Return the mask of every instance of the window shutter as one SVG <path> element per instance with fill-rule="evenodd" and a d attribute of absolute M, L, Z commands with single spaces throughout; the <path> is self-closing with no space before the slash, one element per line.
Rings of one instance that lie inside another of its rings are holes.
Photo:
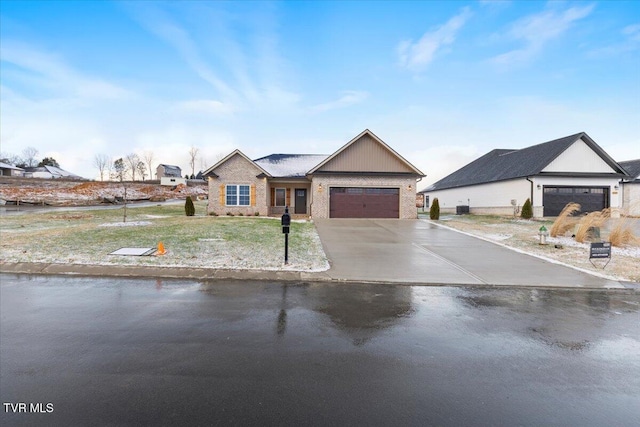
<path fill-rule="evenodd" d="M 256 206 L 256 187 L 254 183 L 250 188 L 250 205 L 252 206 Z"/>
<path fill-rule="evenodd" d="M 286 203 L 285 201 L 286 206 L 290 206 L 291 204 L 291 190 L 292 189 L 288 188 L 286 190 Z"/>
<path fill-rule="evenodd" d="M 225 185 L 223 184 L 220 185 L 219 196 L 219 200 L 220 206 L 225 206 Z"/>
<path fill-rule="evenodd" d="M 275 206 L 275 188 L 271 188 L 271 206 Z"/>

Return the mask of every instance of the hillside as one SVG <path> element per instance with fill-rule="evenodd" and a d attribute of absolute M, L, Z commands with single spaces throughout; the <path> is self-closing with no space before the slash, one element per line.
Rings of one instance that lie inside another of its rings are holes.
<path fill-rule="evenodd" d="M 194 200 L 205 199 L 207 195 L 207 184 L 203 182 L 189 182 L 189 185 L 167 186 L 161 186 L 157 181 L 115 182 L 83 181 L 74 180 L 0 177 L 0 204 L 29 204 L 59 206 L 78 206 L 106 204 L 121 202 L 125 195 L 125 186 L 127 201 L 162 201 L 172 199 L 184 199 L 190 194 Z"/>

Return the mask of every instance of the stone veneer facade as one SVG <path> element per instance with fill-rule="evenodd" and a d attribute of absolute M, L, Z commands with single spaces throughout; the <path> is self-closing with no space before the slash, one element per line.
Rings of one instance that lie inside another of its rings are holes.
<path fill-rule="evenodd" d="M 416 196 L 416 177 L 388 176 L 380 176 L 376 177 L 366 176 L 315 175 L 312 177 L 311 192 L 311 214 L 312 218 L 329 218 L 329 189 L 332 187 L 362 187 L 385 188 L 400 188 L 400 196 L 399 219 L 417 219 Z"/>

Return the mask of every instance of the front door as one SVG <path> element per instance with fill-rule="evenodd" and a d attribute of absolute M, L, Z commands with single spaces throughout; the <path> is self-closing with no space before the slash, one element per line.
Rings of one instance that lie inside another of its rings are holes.
<path fill-rule="evenodd" d="M 307 189 L 295 189 L 295 214 L 307 214 Z"/>

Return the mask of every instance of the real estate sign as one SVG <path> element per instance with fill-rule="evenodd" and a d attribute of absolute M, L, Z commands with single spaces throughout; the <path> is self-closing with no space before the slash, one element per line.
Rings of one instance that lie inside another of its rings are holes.
<path fill-rule="evenodd" d="M 607 261 L 603 267 L 605 269 L 611 258 L 611 242 L 597 242 L 590 244 L 590 254 L 589 259 L 591 263 L 595 265 L 591 259 L 607 259 Z"/>

